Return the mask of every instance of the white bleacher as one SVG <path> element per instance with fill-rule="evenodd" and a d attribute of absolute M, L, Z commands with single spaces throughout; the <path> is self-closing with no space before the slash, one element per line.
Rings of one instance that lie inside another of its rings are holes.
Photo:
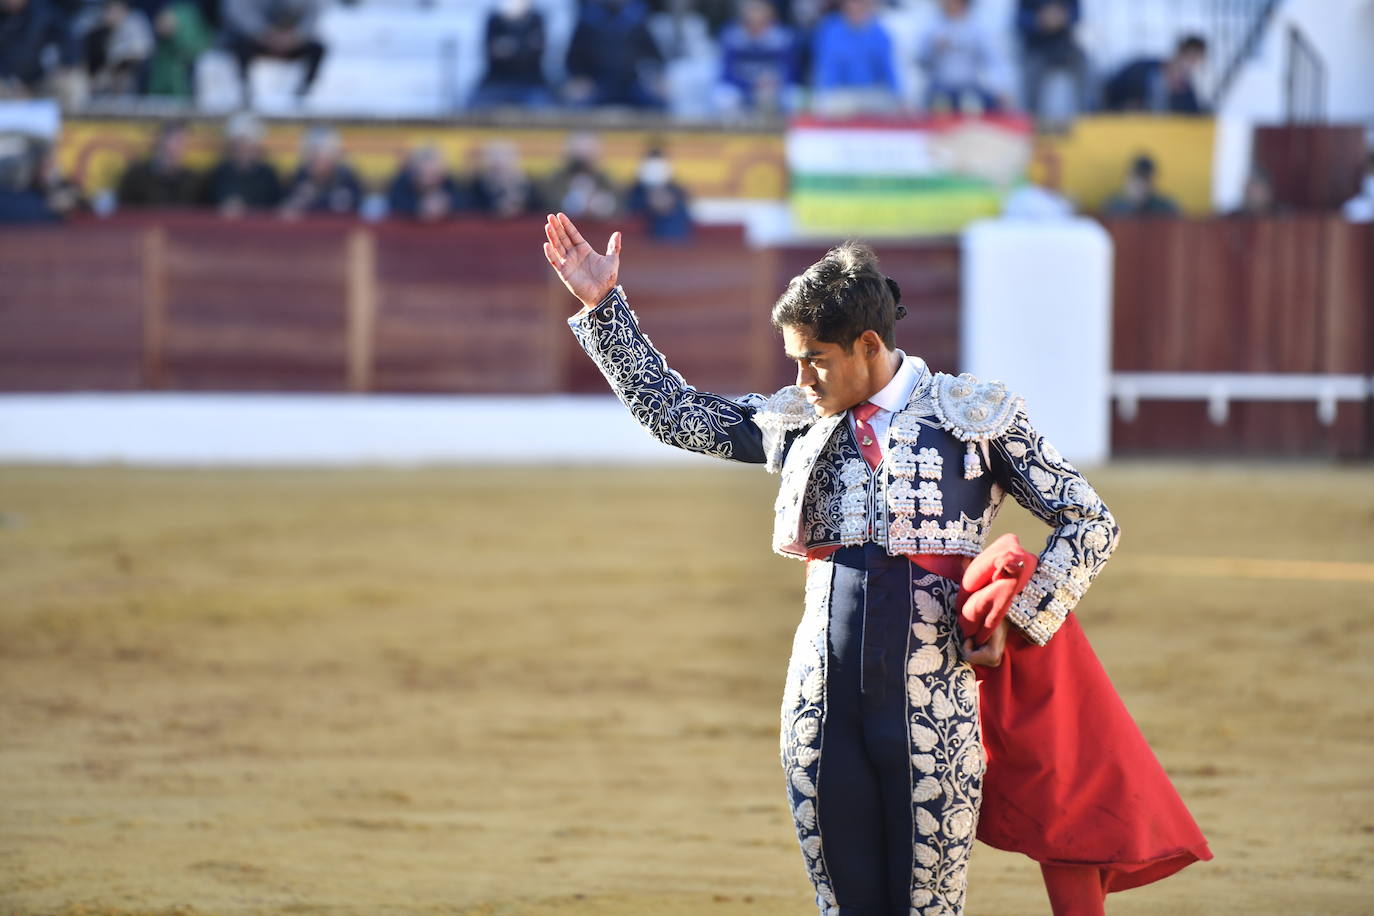
<path fill-rule="evenodd" d="M 484 41 L 486 19 L 497 0 L 445 0 L 423 5 L 407 0 L 369 0 L 361 5 L 331 7 L 321 19 L 321 37 L 329 49 L 318 80 L 305 104 L 309 112 L 328 115 L 369 114 L 384 116 L 430 116 L 447 114 L 465 108 L 485 72 Z M 575 20 L 575 0 L 536 0 L 535 5 L 544 16 L 548 43 L 544 65 L 552 83 L 561 79 L 564 56 Z"/>
<path fill-rule="evenodd" d="M 312 113 L 335 115 L 366 113 L 385 116 L 421 116 L 445 113 L 463 105 L 479 73 L 473 74 L 474 64 L 481 56 L 480 25 L 472 11 L 452 8 L 407 6 L 392 2 L 372 3 L 356 6 L 334 6 L 321 17 L 320 32 L 328 53 L 306 105 Z"/>

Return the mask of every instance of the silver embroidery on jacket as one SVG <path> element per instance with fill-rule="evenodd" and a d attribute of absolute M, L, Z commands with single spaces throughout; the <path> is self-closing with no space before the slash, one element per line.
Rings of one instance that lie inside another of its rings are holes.
<path fill-rule="evenodd" d="M 973 375 L 966 373 L 955 376 L 937 372 L 932 384 L 934 410 L 942 425 L 967 445 L 964 461 L 964 479 L 975 479 L 983 473 L 975 443 L 984 443 L 1002 433 L 1010 423 L 1013 415 L 1023 402 L 1019 396 L 1010 395 L 1003 383 L 996 381 L 981 383 Z"/>
<path fill-rule="evenodd" d="M 1100 497 L 1079 471 L 1033 428 L 1023 410 L 1017 412 L 1009 429 L 991 444 L 1008 470 L 1006 485 L 1013 498 L 1037 517 L 1054 528 L 1039 559 L 1039 565 L 1024 590 L 1012 601 L 1007 617 L 1034 642 L 1043 646 L 1052 636 L 1098 574 L 1119 541 L 1120 528 Z"/>
<path fill-rule="evenodd" d="M 737 402 L 713 393 L 702 392 L 687 384 L 679 373 L 669 367 L 648 336 L 639 329 L 637 318 L 617 286 L 602 304 L 568 321 L 576 337 L 636 421 L 660 441 L 682 449 L 727 459 L 736 457 L 733 439 L 738 427 L 750 423 L 752 409 L 762 402 L 756 394 Z"/>

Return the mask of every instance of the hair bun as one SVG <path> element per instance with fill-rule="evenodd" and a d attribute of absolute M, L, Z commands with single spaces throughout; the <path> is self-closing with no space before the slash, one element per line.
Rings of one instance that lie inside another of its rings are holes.
<path fill-rule="evenodd" d="M 901 290 L 897 282 L 890 277 L 885 276 L 884 279 L 886 284 L 892 295 L 895 306 L 895 316 L 896 320 L 900 320 L 907 316 L 907 309 L 900 305 L 901 297 Z"/>

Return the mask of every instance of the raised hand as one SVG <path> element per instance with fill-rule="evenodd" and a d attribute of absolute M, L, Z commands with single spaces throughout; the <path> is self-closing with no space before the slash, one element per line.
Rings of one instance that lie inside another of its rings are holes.
<path fill-rule="evenodd" d="M 595 307 L 617 284 L 622 237 L 618 231 L 611 235 L 604 255 L 598 253 L 588 244 L 565 213 L 547 216 L 545 228 L 547 240 L 543 246 L 546 258 L 569 290 L 587 307 Z"/>

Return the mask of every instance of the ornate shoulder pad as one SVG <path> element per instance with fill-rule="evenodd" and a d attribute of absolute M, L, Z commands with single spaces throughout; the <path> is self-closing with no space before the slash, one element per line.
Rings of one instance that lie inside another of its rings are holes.
<path fill-rule="evenodd" d="M 1022 406 L 1022 398 L 1009 392 L 1001 381 L 980 382 L 975 376 L 965 373 L 955 376 L 942 372 L 934 374 L 933 399 L 937 418 L 943 427 L 965 442 L 979 442 L 998 437 L 1009 428 L 1017 410 Z"/>
<path fill-rule="evenodd" d="M 941 372 L 935 374 L 932 386 L 932 398 L 936 416 L 941 425 L 961 441 L 968 443 L 964 473 L 966 480 L 978 477 L 982 472 L 975 445 L 985 443 L 1002 435 L 1009 429 L 1018 411 L 1023 405 L 1023 398 L 1011 393 L 1001 381 L 982 382 L 967 372 L 956 376 Z"/>
<path fill-rule="evenodd" d="M 763 432 L 768 471 L 775 472 L 781 467 L 783 448 L 787 433 L 797 430 L 814 423 L 817 417 L 814 409 L 798 386 L 788 386 L 771 395 L 753 414 L 753 421 Z"/>

